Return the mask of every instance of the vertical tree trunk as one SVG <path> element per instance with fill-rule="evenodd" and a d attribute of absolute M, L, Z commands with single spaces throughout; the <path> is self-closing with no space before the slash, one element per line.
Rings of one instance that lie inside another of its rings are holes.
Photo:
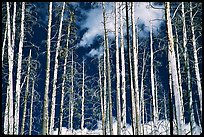
<path fill-rule="evenodd" d="M 71 106 L 70 107 L 71 111 L 69 112 L 71 112 L 70 116 L 71 114 L 70 119 L 70 127 L 72 133 L 73 131 L 73 113 L 74 109 L 73 111 L 74 102 L 74 98 L 73 100 L 74 96 L 73 93 L 74 95 L 74 63 L 73 52 L 73 48 L 72 50 L 72 60 L 71 75 L 71 93 L 70 98 Z"/>
<path fill-rule="evenodd" d="M 106 127 L 107 123 L 107 115 L 106 117 L 107 113 L 107 94 L 106 89 L 107 91 L 106 83 L 107 85 L 106 71 L 106 47 L 104 43 L 104 88 L 103 86 L 104 92 L 104 115 L 102 119 L 103 122 L 104 120 L 104 125 L 103 130 L 104 128 L 103 133 L 103 135 L 106 135 L 106 131 L 107 131 Z M 105 39 L 105 34 L 104 36 L 104 41 Z"/>
<path fill-rule="evenodd" d="M 13 63 L 14 51 L 14 47 L 12 47 L 11 40 L 11 30 L 10 13 L 10 7 L 9 2 L 5 3 L 7 4 L 7 16 L 8 30 L 8 34 L 7 32 L 8 38 L 8 63 L 9 67 L 8 74 L 8 79 L 7 94 L 6 105 L 4 121 L 4 133 L 7 134 L 13 134 Z"/>
<path fill-rule="evenodd" d="M 112 103 L 111 88 L 111 84 L 110 71 L 111 67 L 110 69 L 110 60 L 109 53 L 108 38 L 108 33 L 106 29 L 106 13 L 105 6 L 104 2 L 102 2 L 103 10 L 104 26 L 105 39 L 106 51 L 107 59 L 106 57 L 107 67 L 107 71 L 108 87 L 108 92 L 109 108 L 109 123 L 110 135 L 113 135 L 113 126 L 112 121 L 113 123 L 112 116 Z"/>
<path fill-rule="evenodd" d="M 126 87 L 125 72 L 125 57 L 124 46 L 123 31 L 123 15 L 122 17 L 123 11 L 122 7 L 122 3 L 121 1 L 120 10 L 120 34 L 121 40 L 120 38 L 121 48 L 121 60 L 122 72 L 121 70 L 122 82 L 121 88 L 122 96 L 122 117 L 121 115 L 122 121 L 122 128 L 123 132 L 122 131 L 123 135 L 125 130 L 123 130 L 126 126 L 125 124 L 126 122 Z"/>
<path fill-rule="evenodd" d="M 84 127 L 84 103 L 85 99 L 84 90 L 84 74 L 85 76 L 84 72 L 85 74 L 84 69 L 84 59 L 83 62 L 83 75 L 82 88 L 82 107 L 81 120 L 81 130 L 83 133 Z"/>
<path fill-rule="evenodd" d="M 135 121 L 133 121 L 133 119 L 135 119 L 136 110 L 135 109 L 134 89 L 133 84 L 132 67 L 131 52 L 131 48 L 129 42 L 129 24 L 128 19 L 129 21 L 128 14 L 128 4 L 126 1 L 126 19 L 127 39 L 128 55 L 129 72 L 130 89 L 131 102 L 132 114 L 131 112 L 132 122 L 132 127 L 133 135 L 135 135 L 135 127 L 134 125 Z M 122 104 L 123 102 L 122 109 L 122 129 L 123 135 L 126 135 L 126 94 L 124 91 L 122 94 Z"/>
<path fill-rule="evenodd" d="M 22 62 L 22 52 L 23 48 L 24 36 L 24 27 L 25 11 L 25 2 L 22 2 L 22 9 L 21 24 L 21 28 L 20 41 L 19 45 L 18 60 L 17 72 L 16 89 L 16 94 L 15 111 L 15 115 L 14 120 L 15 118 L 14 125 L 14 134 L 19 134 L 19 117 L 20 101 L 21 85 L 20 80 L 21 82 L 21 74 L 22 66 L 21 68 Z M 13 21 L 13 25 L 15 24 Z M 14 4 L 15 6 L 15 3 Z M 14 43 L 13 44 L 14 46 Z"/>
<path fill-rule="evenodd" d="M 199 98 L 200 104 L 201 120 L 202 122 L 202 93 L 201 80 L 199 72 L 200 72 L 199 70 L 198 61 L 197 52 L 196 43 L 195 32 L 194 28 L 193 19 L 192 3 L 190 1 L 190 19 L 191 29 L 192 37 L 193 49 L 194 63 L 195 61 L 194 66 L 196 77 L 197 87 Z"/>
<path fill-rule="evenodd" d="M 151 66 L 150 64 L 151 68 L 151 85 L 152 97 L 153 103 L 152 101 L 153 105 L 153 115 L 154 131 L 154 135 L 157 135 L 158 134 L 157 131 L 158 130 L 157 127 L 158 118 L 157 107 L 156 108 L 157 104 L 156 94 L 155 87 L 156 87 L 154 79 L 155 75 L 154 77 L 154 66 L 153 62 L 154 58 L 153 43 L 153 38 L 152 34 L 153 36 L 152 32 L 153 33 L 152 31 L 153 27 L 152 29 L 152 24 L 150 20 L 150 59 L 151 57 L 150 61 L 151 60 L 150 62 Z"/>
<path fill-rule="evenodd" d="M 119 68 L 120 70 L 119 65 L 119 52 L 118 37 L 118 2 L 115 2 L 115 33 L 116 49 L 116 77 L 117 85 L 116 83 L 117 95 L 117 104 L 116 102 L 117 106 L 117 135 L 120 135 L 121 133 L 121 112 L 120 97 L 120 72 Z"/>
<path fill-rule="evenodd" d="M 50 2 L 49 7 L 49 14 L 48 29 L 47 39 L 47 43 L 46 52 L 47 50 L 46 59 L 46 70 L 45 85 L 44 100 L 43 116 L 42 132 L 43 136 L 44 135 L 48 134 L 48 94 L 49 86 L 50 70 L 50 53 L 51 37 L 51 30 L 52 14 L 52 2 Z M 51 130 L 50 131 L 51 133 Z"/>
<path fill-rule="evenodd" d="M 6 22 L 5 30 L 4 33 L 4 37 L 2 49 L 2 65 L 3 67 L 4 54 L 5 48 L 7 37 L 8 23 Z"/>
<path fill-rule="evenodd" d="M 101 74 L 102 76 L 101 71 L 101 67 L 100 58 L 98 58 L 98 65 L 99 77 L 99 81 L 100 95 L 101 110 L 102 124 L 102 134 L 105 135 L 104 131 L 105 133 L 105 128 L 104 125 L 105 127 L 104 113 L 104 104 L 105 106 L 103 99 L 103 93 L 102 84 L 102 80 L 101 76 L 102 78 Z"/>
<path fill-rule="evenodd" d="M 29 86 L 30 72 L 30 66 L 31 62 L 30 64 L 31 56 L 31 50 L 29 51 L 28 64 L 28 68 L 26 78 L 27 78 L 26 89 L 24 99 L 24 103 L 23 114 L 21 128 L 21 135 L 24 135 L 25 124 L 26 114 L 27 106 L 27 102 L 29 90 Z"/>
<path fill-rule="evenodd" d="M 62 80 L 63 78 L 62 83 L 62 89 L 60 106 L 60 110 L 59 125 L 59 129 L 58 131 L 60 136 L 62 132 L 63 113 L 64 100 L 65 84 L 66 76 L 67 64 L 68 52 L 69 40 L 71 28 L 72 19 L 72 15 L 71 15 L 69 24 L 67 28 L 68 28 L 67 31 L 67 40 L 65 50 L 65 60 L 63 66 L 63 68 L 64 72 L 63 70 Z"/>
<path fill-rule="evenodd" d="M 141 94 L 140 98 L 141 106 L 140 104 L 141 108 L 141 111 L 139 111 L 143 114 L 141 114 L 142 122 L 142 127 L 141 130 L 142 128 L 141 132 L 143 136 L 144 134 L 144 110 L 145 112 L 144 108 L 145 110 L 144 94 L 144 76 L 146 61 L 146 56 L 145 58 L 146 54 L 145 56 L 146 50 L 147 49 L 144 49 L 143 58 L 142 74 L 141 83 Z"/>
<path fill-rule="evenodd" d="M 134 64 L 133 62 L 133 66 L 134 70 L 133 68 L 134 80 L 134 86 L 135 92 L 133 97 L 132 98 L 134 97 L 135 99 L 135 113 L 133 110 L 133 125 L 135 129 L 135 133 L 133 134 L 139 135 L 140 131 L 139 130 L 140 126 L 139 125 L 140 121 L 138 120 L 140 119 L 139 116 L 139 96 L 138 79 L 138 50 L 137 46 L 138 48 L 136 37 L 135 24 L 134 7 L 134 2 L 131 2 L 131 13 L 132 29 L 132 36 L 133 58 Z"/>
<path fill-rule="evenodd" d="M 33 115 L 33 103 L 34 89 L 34 85 L 35 81 L 33 79 L 32 81 L 32 85 L 31 98 L 30 112 L 30 116 L 29 123 L 30 121 L 29 126 L 29 135 L 31 135 L 32 131 L 32 124 L 33 122 L 32 121 L 33 117 L 32 113 Z"/>
<path fill-rule="evenodd" d="M 183 126 L 183 122 L 182 115 L 183 117 L 182 110 L 181 99 L 179 90 L 178 77 L 176 61 L 174 47 L 173 39 L 172 28 L 171 20 L 170 15 L 170 4 L 169 2 L 165 2 L 165 14 L 166 20 L 167 32 L 169 48 L 168 51 L 169 53 L 170 67 L 172 73 L 173 89 L 175 97 L 175 103 L 176 113 L 176 117 L 178 124 L 178 133 L 179 135 L 183 134 L 182 131 Z"/>

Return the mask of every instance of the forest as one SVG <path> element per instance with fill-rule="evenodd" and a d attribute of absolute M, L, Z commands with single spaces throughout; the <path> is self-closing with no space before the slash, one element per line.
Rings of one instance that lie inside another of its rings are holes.
<path fill-rule="evenodd" d="M 202 135 L 202 17 L 202 3 L 198 2 L 2 2 L 2 102 L 2 134 L 11 135 L 132 135 Z"/>

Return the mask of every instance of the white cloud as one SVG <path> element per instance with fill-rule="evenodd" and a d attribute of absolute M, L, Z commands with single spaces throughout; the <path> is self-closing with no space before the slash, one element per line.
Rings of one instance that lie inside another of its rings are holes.
<path fill-rule="evenodd" d="M 102 50 L 105 49 L 101 46 L 97 49 L 92 49 L 87 55 L 87 56 L 92 57 L 97 56 L 99 58 L 102 56 L 104 51 Z"/>

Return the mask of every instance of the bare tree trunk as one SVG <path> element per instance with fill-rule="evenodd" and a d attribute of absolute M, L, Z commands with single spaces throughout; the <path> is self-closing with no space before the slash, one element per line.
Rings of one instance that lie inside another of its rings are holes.
<path fill-rule="evenodd" d="M 4 54 L 5 48 L 7 37 L 8 23 L 6 22 L 5 30 L 4 33 L 4 37 L 2 49 L 2 65 L 3 67 Z"/>
<path fill-rule="evenodd" d="M 10 13 L 10 7 L 9 2 L 5 3 L 7 4 L 7 16 L 8 30 L 8 34 L 7 32 L 8 38 L 8 63 L 9 67 L 8 74 L 8 79 L 7 94 L 6 107 L 5 111 L 4 124 L 4 133 L 7 134 L 13 134 L 13 65 L 14 51 L 14 47 L 12 47 L 11 40 L 11 30 Z"/>
<path fill-rule="evenodd" d="M 192 38 L 193 48 L 194 62 L 195 60 L 194 67 L 196 76 L 197 88 L 199 97 L 200 105 L 200 109 L 201 115 L 202 113 L 202 93 L 201 80 L 199 72 L 200 72 L 199 69 L 198 62 L 197 51 L 196 44 L 195 33 L 193 21 L 193 13 L 192 8 L 192 4 L 190 1 L 190 20 L 191 28 Z M 202 120 L 202 115 L 201 116 L 201 122 Z"/>
<path fill-rule="evenodd" d="M 120 97 L 120 73 L 119 62 L 120 64 L 119 59 L 119 52 L 118 37 L 118 2 L 115 2 L 115 33 L 116 49 L 116 77 L 117 83 L 116 88 L 117 86 L 116 90 L 117 88 L 117 104 L 116 102 L 117 106 L 117 135 L 120 135 L 121 133 L 121 112 Z"/>
<path fill-rule="evenodd" d="M 21 135 L 24 135 L 25 124 L 26 114 L 27 106 L 27 102 L 29 90 L 29 86 L 30 72 L 30 66 L 31 62 L 30 64 L 31 56 L 31 50 L 29 51 L 28 64 L 28 68 L 26 77 L 27 77 L 26 89 L 24 99 L 24 103 L 23 114 L 21 128 Z"/>
<path fill-rule="evenodd" d="M 125 9 L 126 7 L 126 19 L 127 35 L 127 39 L 128 55 L 128 59 L 129 69 L 129 73 L 130 89 L 131 93 L 130 94 L 131 98 L 131 102 L 132 114 L 131 112 L 132 122 L 132 127 L 133 135 L 135 135 L 135 121 L 134 122 L 133 120 L 135 120 L 135 114 L 136 114 L 135 105 L 134 91 L 133 82 L 132 69 L 131 48 L 129 42 L 129 26 L 128 19 L 129 21 L 128 14 L 128 5 L 126 1 L 125 5 L 126 3 Z M 124 91 L 122 94 L 122 104 L 123 102 L 122 107 L 122 129 L 123 135 L 126 135 L 126 94 Z"/>
<path fill-rule="evenodd" d="M 72 60 L 71 75 L 71 86 L 72 84 L 71 89 L 71 93 L 70 98 L 71 106 L 70 107 L 71 111 L 69 112 L 71 112 L 70 123 L 70 128 L 73 133 L 73 113 L 74 109 L 73 111 L 74 102 L 74 98 L 73 100 L 74 96 L 73 93 L 74 95 L 74 63 L 73 52 L 73 48 L 72 50 Z"/>
<path fill-rule="evenodd" d="M 107 85 L 106 71 L 106 47 L 104 43 L 104 88 L 103 86 L 104 90 L 104 114 L 102 120 L 104 123 L 104 128 L 103 126 L 104 131 L 103 129 L 103 135 L 106 135 L 107 129 L 106 130 L 107 120 L 107 115 L 106 117 L 107 113 L 107 100 L 106 102 L 107 98 L 107 94 L 106 89 L 107 91 L 106 83 Z M 105 40 L 105 36 L 104 34 L 104 38 Z"/>
<path fill-rule="evenodd" d="M 66 76 L 67 64 L 68 52 L 69 40 L 71 28 L 72 19 L 72 15 L 71 14 L 70 24 L 69 22 L 67 33 L 67 40 L 65 50 L 65 60 L 63 66 L 64 72 L 63 70 L 62 80 L 63 78 L 62 85 L 62 89 L 61 93 L 62 92 L 61 96 L 60 109 L 59 129 L 58 131 L 60 136 L 62 132 L 63 113 L 64 100 L 65 84 Z M 64 1 L 64 5 L 65 7 L 65 3 Z"/>
<path fill-rule="evenodd" d="M 154 73 L 154 66 L 153 62 L 154 58 L 153 53 L 154 55 L 153 46 L 153 38 L 152 34 L 153 36 L 152 32 L 153 33 L 152 31 L 153 27 L 152 29 L 152 24 L 150 20 L 150 48 L 151 52 L 150 50 L 151 66 L 150 64 L 151 68 L 151 89 L 152 93 L 153 107 L 153 115 L 154 131 L 154 135 L 157 135 L 158 134 L 157 130 L 159 129 L 157 127 L 158 117 L 157 109 L 159 108 L 156 107 L 157 105 L 156 90 L 155 89 L 156 85 L 154 79 L 155 78 Z"/>
<path fill-rule="evenodd" d="M 19 134 L 19 117 L 20 101 L 21 85 L 20 80 L 21 82 L 21 76 L 22 66 L 21 68 L 22 62 L 22 52 L 23 48 L 24 36 L 24 27 L 25 11 L 25 2 L 22 2 L 22 8 L 21 25 L 21 33 L 19 46 L 18 59 L 17 75 L 16 86 L 16 94 L 15 111 L 15 115 L 14 120 L 15 118 L 14 125 L 14 134 Z M 15 22 L 14 24 L 15 20 L 13 23 L 14 26 Z M 13 45 L 14 47 L 14 42 Z M 15 3 L 14 4 L 15 6 Z M 14 30 L 14 27 L 13 28 Z"/>
<path fill-rule="evenodd" d="M 120 10 L 120 34 L 121 40 L 120 38 L 121 48 L 121 58 L 122 72 L 121 70 L 122 82 L 121 88 L 122 96 L 122 117 L 121 115 L 122 121 L 122 131 L 123 135 L 125 131 L 123 130 L 126 126 L 125 124 L 126 122 L 126 87 L 125 72 L 125 57 L 124 46 L 123 31 L 123 15 L 122 17 L 123 11 L 122 7 L 122 3 L 121 1 Z"/>
<path fill-rule="evenodd" d="M 112 116 L 112 103 L 111 88 L 111 84 L 110 71 L 111 67 L 110 69 L 110 60 L 109 53 L 108 38 L 108 33 L 106 29 L 106 14 L 105 5 L 103 1 L 102 3 L 103 9 L 104 25 L 105 39 L 106 51 L 107 59 L 106 57 L 107 67 L 107 71 L 108 87 L 108 92 L 109 108 L 109 123 L 110 135 L 113 135 L 113 126 L 112 121 L 113 123 Z"/>
<path fill-rule="evenodd" d="M 141 94 L 140 98 L 141 106 L 140 104 L 141 108 L 140 110 L 142 110 L 139 112 L 143 113 L 141 115 L 142 121 L 141 134 L 144 135 L 144 113 L 145 109 L 144 111 L 145 107 L 144 96 L 144 76 L 146 61 L 146 57 L 145 52 L 146 54 L 146 49 L 144 49 L 143 58 L 142 74 L 141 83 Z"/>
<path fill-rule="evenodd" d="M 85 99 L 84 90 L 84 74 L 85 76 L 84 72 L 85 74 L 84 69 L 84 59 L 83 62 L 83 75 L 82 88 L 82 107 L 81 120 L 81 130 L 83 133 L 84 127 L 84 103 Z"/>
<path fill-rule="evenodd" d="M 105 135 L 104 131 L 105 133 L 105 127 L 104 129 L 105 124 L 104 115 L 104 104 L 105 106 L 103 99 L 103 93 L 102 84 L 102 80 L 101 76 L 102 78 L 101 74 L 102 76 L 101 71 L 101 67 L 100 58 L 98 58 L 98 65 L 99 77 L 99 81 L 100 95 L 101 110 L 102 124 L 102 131 L 103 135 Z"/>
<path fill-rule="evenodd" d="M 34 89 L 34 85 L 35 81 L 33 79 L 32 81 L 32 86 L 31 99 L 30 112 L 30 118 L 29 122 L 30 120 L 29 127 L 29 135 L 31 135 L 32 131 L 32 125 L 33 121 L 32 123 L 33 116 L 32 113 L 33 115 L 33 103 Z"/>
<path fill-rule="evenodd" d="M 139 135 L 140 133 L 140 129 L 139 131 L 140 126 L 139 125 L 140 121 L 138 120 L 140 120 L 139 115 L 139 96 L 138 79 L 138 45 L 136 36 L 135 25 L 134 7 L 134 2 L 131 2 L 131 12 L 132 28 L 132 36 L 133 52 L 133 62 L 134 60 L 133 66 L 134 70 L 133 68 L 134 80 L 134 86 L 135 92 L 133 97 L 132 98 L 134 97 L 135 99 L 135 113 L 133 110 L 133 124 L 135 129 L 135 133 L 133 134 Z"/>
<path fill-rule="evenodd" d="M 170 15 L 170 4 L 169 2 L 165 2 L 165 14 L 166 20 L 167 32 L 169 48 L 168 51 L 169 53 L 170 67 L 172 74 L 173 87 L 175 98 L 176 115 L 176 117 L 178 125 L 178 133 L 179 135 L 183 134 L 182 131 L 183 126 L 183 122 L 182 115 L 183 117 L 182 110 L 181 98 L 179 90 L 178 77 L 176 61 L 174 47 L 173 38 L 172 27 Z"/>
<path fill-rule="evenodd" d="M 51 30 L 52 14 L 52 2 L 50 2 L 49 7 L 49 17 L 48 28 L 47 41 L 47 45 L 46 52 L 47 50 L 46 61 L 46 70 L 45 85 L 44 101 L 43 116 L 42 132 L 43 136 L 44 135 L 48 134 L 48 93 L 49 87 L 50 71 L 50 53 L 51 37 Z"/>

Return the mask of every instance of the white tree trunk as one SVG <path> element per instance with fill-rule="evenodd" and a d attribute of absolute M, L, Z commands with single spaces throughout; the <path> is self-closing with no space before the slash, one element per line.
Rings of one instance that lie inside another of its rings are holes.
<path fill-rule="evenodd" d="M 84 103 L 85 99 L 84 90 L 84 74 L 85 76 L 84 72 L 85 74 L 84 69 L 84 59 L 83 62 L 83 75 L 82 88 L 82 107 L 81 120 L 81 130 L 83 133 L 84 127 Z"/>
<path fill-rule="evenodd" d="M 47 53 L 46 58 L 46 70 L 45 85 L 44 101 L 43 116 L 42 132 L 43 136 L 44 135 L 48 134 L 48 93 L 49 87 L 50 71 L 50 53 L 51 37 L 51 30 L 52 14 L 52 2 L 50 2 L 49 7 L 49 15 L 48 28 L 47 41 L 47 45 L 46 49 Z"/>
<path fill-rule="evenodd" d="M 142 76 L 141 83 L 141 93 L 140 100 L 141 104 L 140 107 L 141 105 L 140 109 L 141 107 L 140 111 L 142 114 L 141 115 L 142 121 L 141 130 L 141 134 L 144 135 L 144 123 L 145 125 L 144 120 L 144 110 L 145 112 L 144 108 L 145 110 L 144 94 L 144 75 L 146 62 L 145 52 L 146 54 L 145 50 L 146 51 L 144 48 L 143 59 L 142 74 L 141 78 Z"/>
<path fill-rule="evenodd" d="M 63 71 L 64 69 L 62 77 L 63 80 L 62 83 L 62 89 L 61 93 L 62 92 L 61 96 L 60 109 L 60 115 L 59 126 L 59 130 L 58 131 L 60 136 L 62 132 L 63 113 L 64 99 L 65 85 L 66 75 L 67 65 L 68 53 L 69 39 L 70 35 L 71 31 L 70 33 L 71 29 L 72 17 L 71 15 L 69 24 L 67 28 L 68 28 L 67 31 L 67 39 L 65 51 L 65 60 L 63 66 Z M 64 4 L 63 6 L 65 6 L 65 1 Z"/>
<path fill-rule="evenodd" d="M 138 79 L 138 47 L 137 49 L 138 45 L 136 35 L 135 27 L 135 23 L 134 8 L 134 4 L 136 3 L 132 2 L 131 3 L 131 13 L 132 29 L 132 36 L 133 52 L 133 60 L 134 64 L 133 62 L 134 74 L 133 72 L 134 76 L 134 86 L 135 92 L 133 97 L 135 97 L 135 112 L 137 113 L 133 113 L 133 123 L 135 128 L 134 132 L 135 131 L 134 135 L 139 135 L 140 131 L 139 128 L 140 130 L 139 122 L 140 124 L 139 118 L 140 120 L 139 115 L 139 96 Z"/>
<path fill-rule="evenodd" d="M 73 133 L 73 113 L 74 109 L 73 111 L 74 107 L 73 109 L 74 103 L 74 94 L 73 96 L 74 92 L 74 63 L 73 52 L 73 48 L 72 50 L 72 60 L 71 75 L 71 83 L 72 87 L 71 85 L 71 89 L 70 102 L 71 102 L 70 106 L 71 104 L 70 109 L 71 109 L 70 112 L 71 113 L 70 116 L 71 114 L 70 119 L 70 128 Z"/>
<path fill-rule="evenodd" d="M 183 126 L 183 122 L 182 115 L 183 117 L 182 111 L 182 107 L 180 94 L 179 90 L 178 77 L 176 61 L 174 47 L 173 38 L 172 27 L 170 15 L 170 4 L 169 2 L 165 2 L 165 15 L 166 19 L 167 33 L 168 38 L 169 50 L 168 48 L 169 56 L 170 64 L 169 64 L 171 68 L 173 85 L 173 89 L 175 97 L 175 104 L 176 112 L 176 116 L 178 127 L 178 133 L 179 135 L 183 134 L 182 131 Z"/>
<path fill-rule="evenodd" d="M 116 86 L 117 94 L 116 96 L 117 100 L 117 104 L 116 102 L 117 106 L 117 135 L 120 135 L 121 133 L 121 112 L 120 97 L 120 73 L 119 62 L 120 64 L 119 59 L 119 51 L 118 36 L 118 2 L 115 2 L 115 33 L 116 49 L 116 80 L 117 82 Z"/>
<path fill-rule="evenodd" d="M 112 116 L 112 103 L 111 88 L 111 84 L 110 69 L 111 69 L 110 66 L 110 60 L 109 53 L 108 38 L 108 33 L 106 27 L 106 15 L 105 4 L 106 3 L 102 2 L 103 11 L 104 25 L 104 31 L 105 39 L 106 51 L 107 59 L 106 57 L 107 67 L 107 71 L 108 87 L 108 92 L 109 108 L 109 125 L 110 135 L 113 135 L 113 126 L 112 121 L 113 123 Z"/>
<path fill-rule="evenodd" d="M 6 22 L 5 30 L 4 33 L 4 37 L 2 49 L 2 66 L 3 66 L 4 52 L 7 38 L 7 33 L 8 27 L 8 23 Z"/>
<path fill-rule="evenodd" d="M 122 69 L 121 71 L 122 83 L 121 87 L 122 97 L 122 116 L 121 114 L 122 122 L 122 129 L 124 129 L 126 126 L 125 122 L 126 124 L 126 88 L 125 73 L 125 58 L 124 45 L 123 30 L 123 15 L 122 17 L 123 11 L 122 7 L 122 3 L 121 1 L 120 10 L 120 35 L 121 39 L 120 37 L 121 51 L 121 65 Z M 123 134 L 124 134 L 125 130 L 123 130 Z"/>
<path fill-rule="evenodd" d="M 29 90 L 29 86 L 30 72 L 30 66 L 31 62 L 30 64 L 31 56 L 31 50 L 29 51 L 28 64 L 28 68 L 26 78 L 27 78 L 26 89 L 24 99 L 24 103 L 23 114 L 21 128 L 21 135 L 24 135 L 25 124 L 26 114 L 27 106 L 27 102 Z"/>
<path fill-rule="evenodd" d="M 105 135 L 104 131 L 105 133 L 105 127 L 104 129 L 105 124 L 104 115 L 104 104 L 105 106 L 103 99 L 103 93 L 102 84 L 102 80 L 101 76 L 102 78 L 101 74 L 102 76 L 101 71 L 101 67 L 100 58 L 98 58 L 98 65 L 99 77 L 99 81 L 100 95 L 101 110 L 102 127 L 102 131 L 103 135 Z"/>
<path fill-rule="evenodd" d="M 5 3 L 7 4 L 7 16 L 8 30 L 8 34 L 7 32 L 8 38 L 8 63 L 9 65 L 8 76 L 9 74 L 8 78 L 7 95 L 6 105 L 4 121 L 4 133 L 7 134 L 13 134 L 13 63 L 14 51 L 14 47 L 12 47 L 11 40 L 11 30 L 10 13 L 10 7 L 9 2 Z"/>
<path fill-rule="evenodd" d="M 32 80 L 32 85 L 31 98 L 30 112 L 30 118 L 29 123 L 30 121 L 29 126 L 29 135 L 31 135 L 32 131 L 32 126 L 33 120 L 32 122 L 33 117 L 32 113 L 33 115 L 33 102 L 34 90 L 34 86 L 35 82 L 36 81 Z"/>
<path fill-rule="evenodd" d="M 191 28 L 192 38 L 193 48 L 194 62 L 195 62 L 194 65 L 195 72 L 196 76 L 197 88 L 199 97 L 200 105 L 200 109 L 201 115 L 202 113 L 202 93 L 201 80 L 199 70 L 198 62 L 197 51 L 196 42 L 195 33 L 193 21 L 193 17 L 192 13 L 193 15 L 192 11 L 193 13 L 192 8 L 192 4 L 190 1 L 190 20 Z M 201 116 L 201 121 L 202 119 L 202 115 Z"/>
<path fill-rule="evenodd" d="M 152 36 L 153 34 L 152 29 L 153 31 L 151 20 L 150 23 L 150 60 L 151 60 L 150 62 L 151 66 L 150 64 L 151 68 L 151 85 L 152 97 L 153 103 L 152 101 L 153 105 L 153 117 L 154 129 L 153 127 L 154 133 L 153 131 L 154 135 L 155 135 L 159 134 L 157 132 L 158 128 L 157 127 L 158 118 L 157 107 L 156 108 L 157 104 L 156 93 L 155 88 L 156 84 L 155 86 L 154 77 L 155 77 L 154 74 L 154 64 L 153 62 L 154 58 L 153 53 L 154 55 L 153 46 L 153 36 Z"/>
<path fill-rule="evenodd" d="M 14 125 L 14 134 L 19 134 L 19 117 L 20 101 L 21 85 L 21 76 L 22 66 L 21 68 L 22 64 L 22 52 L 23 48 L 24 36 L 24 27 L 25 11 L 25 2 L 22 2 L 22 9 L 21 24 L 21 28 L 20 41 L 19 45 L 18 60 L 17 73 L 16 88 L 16 95 L 15 99 L 16 97 L 15 108 L 15 115 L 14 120 L 15 118 Z"/>

